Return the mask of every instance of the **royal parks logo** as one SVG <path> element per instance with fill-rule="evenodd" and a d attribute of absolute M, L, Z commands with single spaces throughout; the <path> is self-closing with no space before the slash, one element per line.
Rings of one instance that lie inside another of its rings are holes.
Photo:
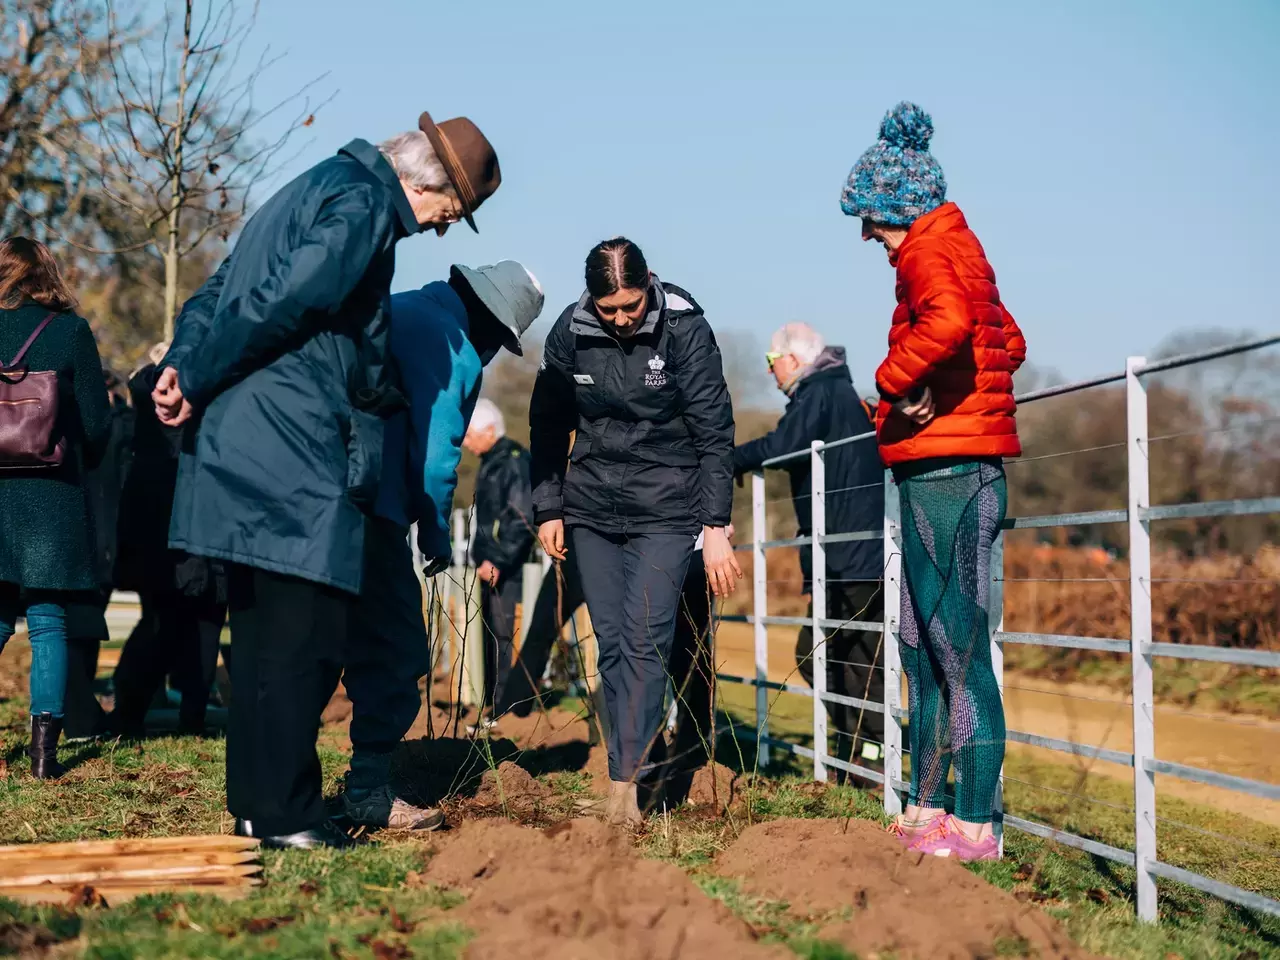
<path fill-rule="evenodd" d="M 648 362 L 649 372 L 645 374 L 644 382 L 646 387 L 655 388 L 659 388 L 665 386 L 668 378 L 665 372 L 665 362 L 660 356 L 654 355 Z"/>

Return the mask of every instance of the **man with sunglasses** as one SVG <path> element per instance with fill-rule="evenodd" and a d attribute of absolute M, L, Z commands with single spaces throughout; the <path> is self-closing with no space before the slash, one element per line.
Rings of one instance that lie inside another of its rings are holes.
<path fill-rule="evenodd" d="M 785 412 L 772 433 L 734 449 L 734 466 L 737 476 L 760 469 L 766 460 L 809 448 L 814 440 L 833 441 L 873 431 L 868 409 L 854 390 L 843 347 L 827 346 L 822 336 L 806 323 L 789 323 L 774 334 L 765 359 L 779 389 L 789 398 Z M 832 448 L 825 456 L 827 534 L 883 531 L 884 474 L 874 438 Z M 879 538 L 826 544 L 827 618 L 842 621 L 881 621 L 883 616 L 883 543 Z M 826 630 L 827 692 L 878 703 L 883 701 L 881 631 Z M 865 709 L 829 703 L 827 709 L 838 738 L 836 756 L 856 764 L 880 770 L 883 758 L 883 716 Z M 811 535 L 811 460 L 807 455 L 779 465 L 788 472 L 800 536 Z M 800 630 L 796 652 L 798 669 L 812 685 L 813 631 L 807 625 Z M 812 554 L 809 547 L 799 549 L 806 595 L 812 592 Z"/>

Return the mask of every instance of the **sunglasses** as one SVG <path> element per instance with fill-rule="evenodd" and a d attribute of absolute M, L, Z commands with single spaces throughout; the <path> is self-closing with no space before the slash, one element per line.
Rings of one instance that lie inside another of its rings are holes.
<path fill-rule="evenodd" d="M 770 372 L 773 372 L 774 366 L 777 360 L 781 359 L 786 354 L 771 351 L 765 354 L 766 363 Z"/>

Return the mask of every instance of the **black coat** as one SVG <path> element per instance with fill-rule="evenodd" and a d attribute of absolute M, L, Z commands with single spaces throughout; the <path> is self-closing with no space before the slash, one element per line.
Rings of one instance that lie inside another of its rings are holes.
<path fill-rule="evenodd" d="M 635 336 L 621 340 L 604 329 L 587 295 L 564 311 L 548 336 L 530 407 L 535 522 L 556 518 L 609 533 L 696 532 L 703 526 L 727 526 L 731 516 L 733 413 L 717 341 L 701 309 L 685 291 L 655 279 L 650 291 L 648 316 Z M 568 469 L 564 463 L 571 433 L 576 431 Z"/>
<path fill-rule="evenodd" d="M 820 355 L 811 372 L 798 383 L 776 428 L 768 435 L 735 448 L 734 467 L 737 474 L 759 469 L 765 460 L 804 449 L 807 455 L 778 466 L 788 472 L 800 537 L 812 533 L 810 444 L 815 440 L 832 441 L 869 432 L 873 429 L 866 410 L 854 388 L 842 347 L 830 347 Z M 825 454 L 826 528 L 828 534 L 883 530 L 885 474 L 874 438 L 834 448 Z M 827 543 L 826 550 L 828 580 L 880 580 L 883 575 L 883 542 L 879 540 Z M 805 546 L 800 553 L 807 592 L 811 578 L 811 550 Z"/>
<path fill-rule="evenodd" d="M 482 457 L 475 484 L 475 513 L 476 533 L 472 548 L 472 558 L 477 567 L 488 560 L 508 579 L 519 573 L 522 565 L 529 559 L 535 538 L 530 473 L 530 458 L 527 450 L 514 440 L 503 437 Z"/>
<path fill-rule="evenodd" d="M 180 387 L 202 416 L 196 429 L 189 431 L 180 464 L 169 545 L 191 554 L 239 563 L 359 593 L 361 584 L 365 509 L 373 500 L 380 471 L 383 417 L 404 406 L 386 344 L 395 243 L 420 229 L 395 172 L 372 145 L 358 139 L 282 188 L 247 222 L 230 256 L 182 310 L 172 348 L 161 365 L 177 368 Z"/>
<path fill-rule="evenodd" d="M 65 591 L 95 591 L 99 589 L 99 567 L 87 487 L 87 470 L 99 462 L 111 432 L 111 411 L 96 342 L 86 321 L 68 312 L 55 317 L 30 349 L 23 364 L 33 371 L 58 371 L 59 413 L 57 429 L 68 442 L 63 465 L 50 470 L 0 472 L 0 580 L 32 590 Z M 0 313 L 0 363 L 7 364 L 49 310 L 34 303 Z"/>
<path fill-rule="evenodd" d="M 114 572 L 118 554 L 118 536 L 120 503 L 132 460 L 134 412 L 125 402 L 110 393 L 111 423 L 109 437 L 100 460 L 87 474 L 87 489 L 90 505 L 90 513 L 95 536 L 99 584 L 108 592 L 114 584 Z"/>

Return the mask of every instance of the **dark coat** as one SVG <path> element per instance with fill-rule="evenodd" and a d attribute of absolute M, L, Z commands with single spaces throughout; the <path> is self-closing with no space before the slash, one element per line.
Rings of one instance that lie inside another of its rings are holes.
<path fill-rule="evenodd" d="M 759 469 L 766 460 L 803 449 L 807 455 L 778 466 L 788 472 L 800 537 L 812 533 L 810 444 L 815 440 L 832 441 L 869 432 L 873 429 L 866 408 L 855 391 L 842 347 L 830 347 L 819 356 L 811 372 L 798 383 L 776 428 L 768 435 L 735 448 L 734 467 L 737 474 Z M 883 532 L 885 475 L 874 438 L 834 448 L 825 454 L 826 533 Z M 883 575 L 883 542 L 878 540 L 827 543 L 826 550 L 828 580 L 880 580 Z M 806 592 L 811 580 L 812 550 L 805 546 L 800 553 Z"/>
<path fill-rule="evenodd" d="M 87 490 L 87 469 L 99 461 L 110 436 L 111 412 L 96 341 L 86 321 L 66 312 L 52 321 L 28 352 L 24 365 L 35 371 L 57 371 L 59 384 L 59 432 L 68 440 L 64 463 L 53 470 L 0 472 L 0 581 L 19 584 L 27 590 L 92 591 L 99 589 L 98 561 Z M 9 311 L 0 311 L 0 361 L 7 364 L 49 310 L 34 303 Z"/>
<path fill-rule="evenodd" d="M 389 300 L 396 242 L 420 229 L 394 171 L 372 145 L 358 139 L 282 188 L 247 222 L 230 256 L 181 311 L 172 348 L 161 365 L 176 367 L 181 388 L 201 419 L 188 433 L 180 463 L 169 544 L 185 552 L 251 566 L 359 593 L 361 583 L 365 513 L 375 496 L 381 463 L 382 419 L 404 405 L 394 367 L 387 359 Z"/>
<path fill-rule="evenodd" d="M 527 450 L 514 440 L 503 436 L 482 458 L 475 485 L 475 513 L 476 533 L 472 548 L 472 558 L 477 567 L 488 560 L 508 579 L 520 573 L 522 565 L 529 559 L 535 537 L 530 474 L 530 458 Z"/>
<path fill-rule="evenodd" d="M 636 335 L 622 340 L 603 329 L 586 294 L 562 313 L 548 336 L 530 407 L 535 516 L 537 524 L 556 517 L 608 533 L 696 532 L 703 526 L 726 526 L 731 517 L 733 413 L 717 341 L 701 309 L 687 292 L 655 279 L 650 290 L 648 315 Z M 570 435 L 577 430 L 567 472 L 565 462 Z"/>
<path fill-rule="evenodd" d="M 88 473 L 87 484 L 98 564 L 99 583 L 105 591 L 109 592 L 114 583 L 114 572 L 118 554 L 119 509 L 123 491 L 132 461 L 134 412 L 122 399 L 110 393 L 111 423 L 109 437 L 100 460 Z"/>

